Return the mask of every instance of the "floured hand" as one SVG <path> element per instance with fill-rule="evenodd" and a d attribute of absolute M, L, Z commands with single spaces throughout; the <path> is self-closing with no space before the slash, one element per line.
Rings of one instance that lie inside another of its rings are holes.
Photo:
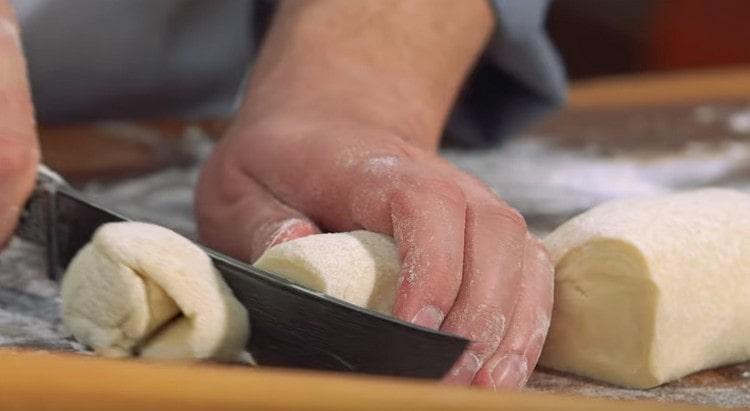
<path fill-rule="evenodd" d="M 523 218 L 482 183 L 440 158 L 435 151 L 450 109 L 462 83 L 492 31 L 492 12 L 486 1 L 443 2 L 439 8 L 427 1 L 367 2 L 321 1 L 282 3 L 255 64 L 244 101 L 233 124 L 204 167 L 197 190 L 196 207 L 201 237 L 209 244 L 245 261 L 254 261 L 270 245 L 322 231 L 367 230 L 393 236 L 403 265 L 393 313 L 399 318 L 470 338 L 474 342 L 446 379 L 450 382 L 500 388 L 521 387 L 536 364 L 548 326 L 552 303 L 553 270 L 541 243 L 529 236 Z"/>
<path fill-rule="evenodd" d="M 246 131 L 228 135 L 205 166 L 199 183 L 197 209 L 202 237 L 209 244 L 245 261 L 253 261 L 270 245 L 321 231 L 348 231 L 363 229 L 394 236 L 403 265 L 402 277 L 393 314 L 402 319 L 471 338 L 475 342 L 446 379 L 459 383 L 473 383 L 493 387 L 516 387 L 523 384 L 536 363 L 548 327 L 552 301 L 552 268 L 542 245 L 528 234 L 523 218 L 478 181 L 431 153 L 417 148 L 396 137 L 349 124 L 319 124 L 309 129 Z"/>

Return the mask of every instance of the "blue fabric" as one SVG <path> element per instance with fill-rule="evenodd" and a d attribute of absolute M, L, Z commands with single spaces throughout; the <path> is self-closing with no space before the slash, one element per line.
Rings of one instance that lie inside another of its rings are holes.
<path fill-rule="evenodd" d="M 276 2 L 271 0 L 64 0 L 14 0 L 21 25 L 36 108 L 40 121 L 48 123 L 149 116 L 205 117 L 230 114 L 239 100 L 245 74 L 272 16 Z M 562 66 L 543 29 L 548 0 L 493 0 L 492 4 L 497 16 L 496 30 L 484 54 L 466 84 L 448 123 L 444 141 L 448 144 L 477 147 L 490 145 L 562 102 L 565 95 L 565 81 Z"/>
<path fill-rule="evenodd" d="M 549 0 L 492 0 L 497 19 L 496 29 L 485 53 L 467 82 L 449 121 L 444 140 L 445 144 L 473 147 L 489 146 L 496 143 L 504 136 L 521 128 L 534 119 L 562 104 L 566 96 L 566 83 L 565 74 L 559 56 L 546 35 L 544 22 Z"/>

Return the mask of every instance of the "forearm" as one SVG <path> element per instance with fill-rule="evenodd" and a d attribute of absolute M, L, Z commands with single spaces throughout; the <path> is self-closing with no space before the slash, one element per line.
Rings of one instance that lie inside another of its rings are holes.
<path fill-rule="evenodd" d="M 344 0 L 317 0 L 313 1 L 288 1 L 282 4 L 253 72 L 245 102 L 240 112 L 239 123 L 270 119 L 303 121 L 321 118 L 368 124 L 384 128 L 418 146 L 431 149 L 437 146 L 445 120 L 464 79 L 487 40 L 493 25 L 492 11 L 485 0 L 458 1 L 446 0 L 402 0 L 355 2 Z"/>

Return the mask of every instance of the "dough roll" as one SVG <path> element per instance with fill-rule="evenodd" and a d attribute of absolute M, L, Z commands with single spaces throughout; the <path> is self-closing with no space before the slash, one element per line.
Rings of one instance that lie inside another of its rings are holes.
<path fill-rule="evenodd" d="M 652 198 L 616 201 L 599 206 L 568 221 L 547 237 L 545 243 L 555 263 L 556 277 L 555 302 L 550 330 L 540 363 L 545 366 L 628 387 L 644 388 L 656 386 L 700 370 L 750 359 L 750 195 L 726 189 L 705 189 Z"/>
<path fill-rule="evenodd" d="M 91 347 L 99 354 L 118 357 L 137 355 L 148 358 L 173 359 L 200 359 L 235 360 L 241 358 L 250 331 L 246 310 L 236 299 L 206 254 L 189 240 L 163 227 L 137 222 L 103 224 L 95 233 L 91 242 L 80 250 L 69 265 L 63 278 L 61 288 L 64 324 L 77 340 Z"/>
<path fill-rule="evenodd" d="M 392 311 L 401 267 L 394 241 L 389 236 L 361 230 L 347 233 L 335 233 L 312 235 L 276 245 L 268 249 L 254 264 L 258 268 L 276 274 L 306 287 L 346 301 L 356 305 L 389 315 Z"/>

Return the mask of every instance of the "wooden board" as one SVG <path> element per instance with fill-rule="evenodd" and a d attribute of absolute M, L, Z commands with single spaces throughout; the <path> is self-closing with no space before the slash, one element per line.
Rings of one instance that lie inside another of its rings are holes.
<path fill-rule="evenodd" d="M 0 407 L 4 410 L 41 409 L 72 410 L 157 410 L 178 409 L 182 411 L 195 410 L 319 410 L 323 411 L 348 410 L 411 410 L 602 410 L 624 411 L 631 410 L 658 411 L 701 409 L 684 405 L 598 400 L 536 393 L 494 392 L 406 380 L 368 378 L 344 375 L 225 366 L 148 363 L 132 360 L 111 360 L 82 356 L 0 350 Z"/>

